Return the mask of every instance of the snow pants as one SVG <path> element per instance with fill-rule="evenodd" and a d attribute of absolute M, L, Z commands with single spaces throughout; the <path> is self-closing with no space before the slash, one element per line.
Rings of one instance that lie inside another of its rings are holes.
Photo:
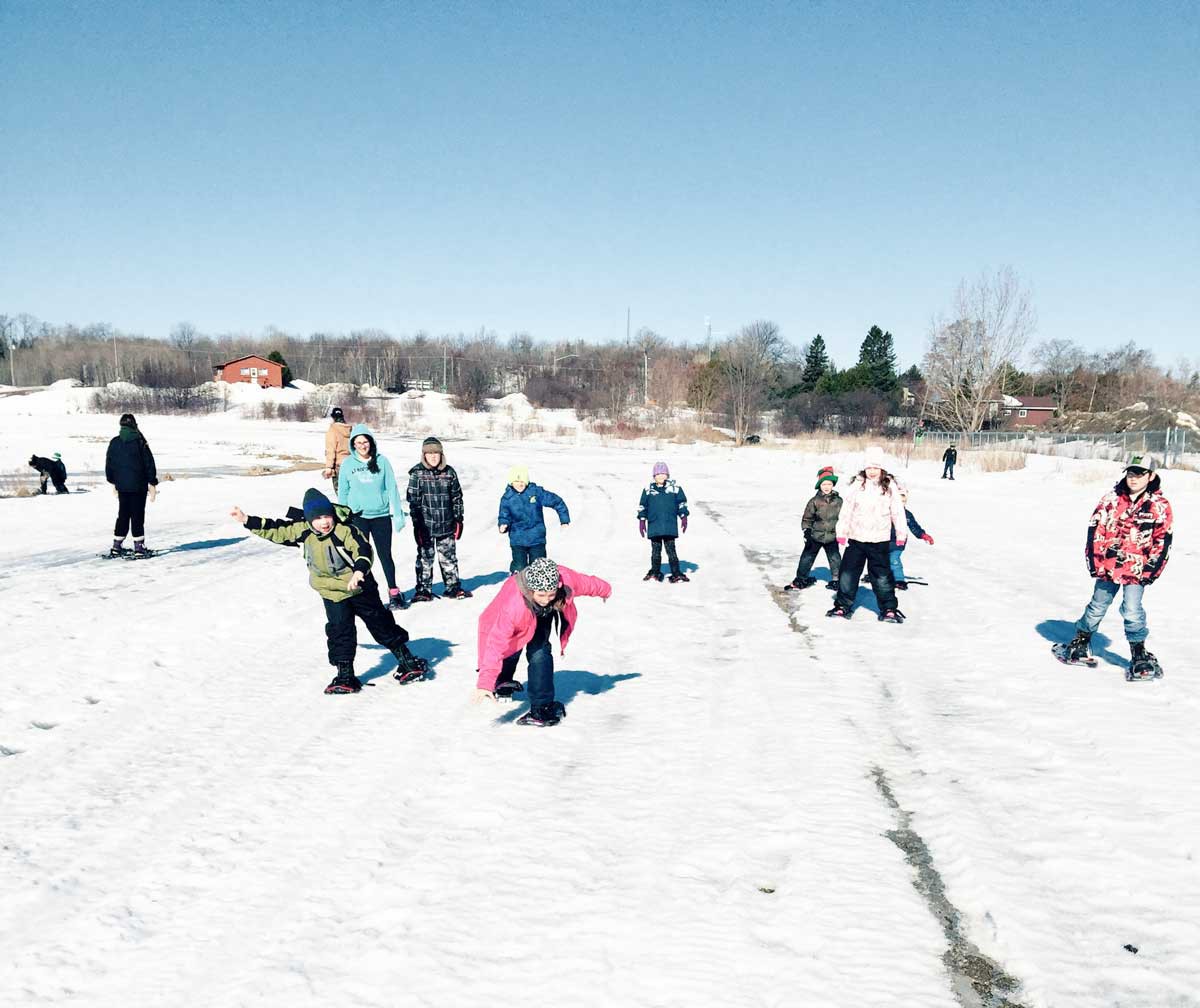
<path fill-rule="evenodd" d="M 808 538 L 805 543 L 796 571 L 795 581 L 800 582 L 809 576 L 814 562 L 823 548 L 830 570 L 830 582 L 838 582 L 841 564 L 841 553 L 836 540 L 824 543 Z"/>
<path fill-rule="evenodd" d="M 675 546 L 676 536 L 652 536 L 651 541 L 651 562 L 650 570 L 656 574 L 660 573 L 662 551 L 665 546 L 670 569 L 672 575 L 677 575 L 681 573 Z"/>
<path fill-rule="evenodd" d="M 368 573 L 358 594 L 339 602 L 323 599 L 327 619 L 326 630 L 329 663 L 335 666 L 341 663 L 353 663 L 357 647 L 356 616 L 362 620 L 368 632 L 377 643 L 392 651 L 410 639 L 407 631 L 397 624 L 391 611 L 385 608 L 380 599 L 378 585 L 373 576 Z"/>
<path fill-rule="evenodd" d="M 1120 612 L 1123 618 L 1125 637 L 1129 643 L 1144 642 L 1148 636 L 1148 628 L 1142 601 L 1145 586 L 1140 584 L 1119 585 L 1110 581 L 1096 580 L 1093 595 L 1080 619 L 1076 624 L 1076 629 L 1090 634 L 1096 632 L 1118 592 L 1122 593 Z"/>
<path fill-rule="evenodd" d="M 860 579 L 865 565 L 881 613 L 897 608 L 897 599 L 888 557 L 890 542 L 866 543 L 850 539 L 843 555 L 835 604 L 849 610 L 854 606 Z"/>
<path fill-rule="evenodd" d="M 54 478 L 48 474 L 42 473 L 40 479 L 40 488 L 39 492 L 43 495 L 47 493 L 47 484 Z M 64 480 L 53 480 L 56 493 L 63 494 L 69 492 Z"/>
<path fill-rule="evenodd" d="M 352 519 L 352 524 L 368 537 L 383 569 L 388 588 L 393 589 L 397 588 L 394 561 L 392 555 L 392 516 L 386 516 L 371 518 L 356 514 Z"/>
<path fill-rule="evenodd" d="M 434 557 L 436 553 L 446 592 L 451 593 L 461 585 L 456 554 L 456 542 L 452 534 L 437 538 L 429 545 L 418 544 L 415 567 L 416 589 L 430 591 L 432 587 Z"/>
<path fill-rule="evenodd" d="M 130 531 L 132 525 L 132 535 L 135 540 L 144 539 L 145 532 L 144 525 L 145 512 L 148 490 L 133 492 L 118 492 L 118 515 L 114 529 L 114 539 L 123 540 Z"/>
<path fill-rule="evenodd" d="M 554 666 L 552 647 L 550 639 L 551 617 L 539 617 L 535 634 L 525 649 L 528 665 L 527 694 L 531 707 L 552 703 L 555 699 L 553 678 Z M 498 682 L 513 681 L 521 652 L 519 650 L 504 659 Z"/>
<path fill-rule="evenodd" d="M 527 546 L 518 546 L 510 542 L 512 558 L 510 565 L 510 573 L 515 573 L 527 567 L 535 559 L 547 557 L 546 543 Z"/>

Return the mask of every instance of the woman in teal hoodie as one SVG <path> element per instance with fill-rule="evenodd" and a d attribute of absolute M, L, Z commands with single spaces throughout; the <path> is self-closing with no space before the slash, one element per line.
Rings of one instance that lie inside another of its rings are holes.
<path fill-rule="evenodd" d="M 388 609 L 405 609 L 409 605 L 402 591 L 397 586 L 391 544 L 393 526 L 397 533 L 405 527 L 406 520 L 398 487 L 392 467 L 385 457 L 379 455 L 374 437 L 366 425 L 359 422 L 352 430 L 350 439 L 351 453 L 340 466 L 338 477 L 338 501 L 352 510 L 352 524 L 369 537 L 380 560 L 389 590 Z"/>

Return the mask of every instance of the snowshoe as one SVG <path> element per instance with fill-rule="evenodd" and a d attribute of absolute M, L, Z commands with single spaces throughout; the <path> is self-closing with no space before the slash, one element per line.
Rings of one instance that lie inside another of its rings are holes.
<path fill-rule="evenodd" d="M 511 699 L 515 693 L 522 692 L 524 688 L 523 684 L 514 680 L 505 680 L 497 683 L 493 691 L 496 697 L 502 699 Z"/>
<path fill-rule="evenodd" d="M 1083 665 L 1093 668 L 1097 666 L 1097 660 L 1090 655 L 1090 634 L 1084 631 L 1078 631 L 1075 636 L 1070 642 L 1052 645 L 1052 652 L 1059 661 L 1069 665 Z"/>
<path fill-rule="evenodd" d="M 806 589 L 816 584 L 816 579 L 807 576 L 806 578 L 793 580 L 792 582 L 784 586 L 784 591 L 801 590 Z"/>
<path fill-rule="evenodd" d="M 906 617 L 899 609 L 888 609 L 879 614 L 878 619 L 880 621 L 894 623 L 903 623 Z"/>
<path fill-rule="evenodd" d="M 102 557 L 113 558 L 121 558 L 126 556 L 131 553 L 131 550 L 121 545 L 114 545 L 107 554 L 101 554 Z"/>
<path fill-rule="evenodd" d="M 445 590 L 442 597 L 454 599 L 463 599 L 473 597 L 473 593 L 459 585 L 452 589 Z"/>
<path fill-rule="evenodd" d="M 414 603 L 432 601 L 436 597 L 429 588 L 418 588 L 414 593 L 411 601 Z"/>
<path fill-rule="evenodd" d="M 516 724 L 540 727 L 555 726 L 565 715 L 565 709 L 561 703 L 557 702 L 535 706 L 528 712 L 517 719 Z"/>
<path fill-rule="evenodd" d="M 690 580 L 686 575 L 681 572 L 670 575 L 669 580 L 672 583 L 689 582 Z"/>
<path fill-rule="evenodd" d="M 846 619 L 850 619 L 853 611 L 840 605 L 834 605 L 826 614 L 827 617 L 841 617 Z"/>
<path fill-rule="evenodd" d="M 647 572 L 643 579 L 645 581 L 655 580 L 659 582 L 662 582 L 664 578 L 663 574 L 658 571 L 652 570 Z"/>
<path fill-rule="evenodd" d="M 346 663 L 337 665 L 337 673 L 334 678 L 324 690 L 325 694 L 344 694 L 357 693 L 361 691 L 362 685 L 355 675 L 351 664 Z"/>
<path fill-rule="evenodd" d="M 386 608 L 393 611 L 404 610 L 408 608 L 410 604 L 402 591 L 394 595 L 389 595 L 389 599 L 387 603 Z"/>
<path fill-rule="evenodd" d="M 1156 657 L 1146 650 L 1143 643 L 1133 643 L 1131 647 L 1131 661 L 1124 678 L 1129 682 L 1150 680 L 1162 678 L 1164 673 Z"/>
<path fill-rule="evenodd" d="M 897 580 L 895 583 L 895 588 L 898 590 L 908 590 L 908 585 L 907 581 Z"/>
<path fill-rule="evenodd" d="M 428 665 L 427 661 L 412 654 L 406 644 L 402 644 L 392 652 L 396 658 L 398 664 L 393 676 L 401 685 L 423 680 L 428 672 Z"/>

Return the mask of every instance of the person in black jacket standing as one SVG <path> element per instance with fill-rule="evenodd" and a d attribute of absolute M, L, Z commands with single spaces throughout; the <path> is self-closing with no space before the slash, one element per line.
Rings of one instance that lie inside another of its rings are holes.
<path fill-rule="evenodd" d="M 957 460 L 957 451 L 955 445 L 951 444 L 943 453 L 943 457 L 944 468 L 942 478 L 947 479 L 954 480 L 954 470 Z"/>
<path fill-rule="evenodd" d="M 110 556 L 119 556 L 129 552 L 124 546 L 124 541 L 132 526 L 133 542 L 133 554 L 138 557 L 151 555 L 144 542 L 144 520 L 147 497 L 152 501 L 156 498 L 158 480 L 154 457 L 132 414 L 126 413 L 120 417 L 118 435 L 111 440 L 107 451 L 105 469 L 107 481 L 113 485 L 114 494 L 118 497 L 119 507 Z"/>

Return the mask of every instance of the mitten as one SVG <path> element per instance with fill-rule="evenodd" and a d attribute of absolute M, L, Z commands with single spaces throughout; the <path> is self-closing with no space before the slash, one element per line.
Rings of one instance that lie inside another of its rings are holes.
<path fill-rule="evenodd" d="M 688 526 L 688 516 L 681 516 L 681 532 L 686 533 Z"/>
<path fill-rule="evenodd" d="M 934 540 L 932 536 L 926 533 L 921 536 L 920 538 L 929 545 L 934 545 Z"/>
<path fill-rule="evenodd" d="M 847 537 L 837 537 L 836 541 L 840 547 L 845 547 L 847 544 Z"/>
<path fill-rule="evenodd" d="M 638 523 L 640 536 L 644 538 L 646 537 L 647 530 L 646 519 L 639 519 Z"/>
<path fill-rule="evenodd" d="M 463 528 L 463 521 L 458 521 L 455 526 L 454 535 L 455 540 L 460 539 L 462 534 Z"/>

